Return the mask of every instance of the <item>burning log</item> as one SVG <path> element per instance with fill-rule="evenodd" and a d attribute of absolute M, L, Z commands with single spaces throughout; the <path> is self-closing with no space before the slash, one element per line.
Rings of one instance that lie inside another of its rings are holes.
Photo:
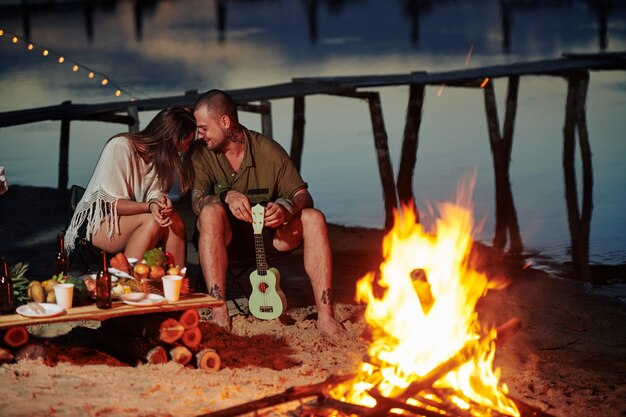
<path fill-rule="evenodd" d="M 421 391 L 425 389 L 433 386 L 435 382 L 453 370 L 457 368 L 472 358 L 481 341 L 472 340 L 466 343 L 457 353 L 441 364 L 433 369 L 421 379 L 413 382 L 399 396 L 389 399 L 403 403 L 408 399 L 416 395 Z M 496 329 L 496 333 L 500 335 L 500 344 L 509 339 L 521 326 L 519 319 L 512 319 Z M 395 407 L 387 402 L 378 405 L 365 414 L 366 417 L 381 417 L 387 415 L 389 410 Z M 377 394 L 368 392 L 373 397 Z"/>
<path fill-rule="evenodd" d="M 130 336 L 142 338 L 146 338 L 156 343 L 163 343 L 170 344 L 175 342 L 182 337 L 185 331 L 185 327 L 177 320 L 170 317 L 165 317 L 162 315 L 152 314 L 148 314 L 143 316 L 135 316 L 130 319 L 125 317 L 109 319 L 103 322 L 101 328 L 124 334 Z"/>
<path fill-rule="evenodd" d="M 17 348 L 24 345 L 28 342 L 29 338 L 29 334 L 24 326 L 15 326 L 6 330 L 3 336 L 3 342 L 8 346 L 12 348 Z"/>
<path fill-rule="evenodd" d="M 212 372 L 218 371 L 221 366 L 221 360 L 219 356 L 215 350 L 211 349 L 206 349 L 201 351 L 196 354 L 196 360 L 197 368 Z"/>

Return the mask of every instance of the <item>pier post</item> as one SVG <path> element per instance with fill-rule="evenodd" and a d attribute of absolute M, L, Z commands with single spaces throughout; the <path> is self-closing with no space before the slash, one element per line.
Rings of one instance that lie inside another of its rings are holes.
<path fill-rule="evenodd" d="M 404 133 L 397 183 L 398 197 L 400 203 L 403 207 L 411 204 L 416 216 L 416 220 L 419 221 L 419 213 L 415 201 L 413 191 L 413 179 L 416 162 L 416 157 L 419 139 L 419 129 L 421 124 L 425 87 L 423 84 L 417 85 L 411 84 L 410 89 Z"/>
<path fill-rule="evenodd" d="M 140 124 L 139 119 L 138 110 L 137 106 L 128 106 L 127 108 L 127 112 L 128 116 L 134 120 L 134 123 L 130 123 L 128 124 L 129 132 L 134 133 L 135 133 L 139 132 L 140 128 Z"/>
<path fill-rule="evenodd" d="M 291 145 L 290 156 L 297 169 L 300 170 L 302 157 L 304 136 L 305 118 L 305 96 L 294 96 L 293 121 L 292 140 Z"/>
<path fill-rule="evenodd" d="M 59 195 L 64 196 L 67 190 L 69 175 L 69 151 L 70 129 L 71 118 L 63 118 L 61 121 L 61 125 L 59 149 L 58 178 L 57 190 Z M 66 101 L 61 103 L 64 106 L 70 106 L 72 101 Z"/>

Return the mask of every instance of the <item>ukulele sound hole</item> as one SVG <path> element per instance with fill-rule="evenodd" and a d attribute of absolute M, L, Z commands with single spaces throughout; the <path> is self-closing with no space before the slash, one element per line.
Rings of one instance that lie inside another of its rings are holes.
<path fill-rule="evenodd" d="M 266 293 L 269 287 L 269 285 L 267 283 L 263 282 L 261 282 L 258 286 L 259 291 L 264 294 L 265 293 Z"/>

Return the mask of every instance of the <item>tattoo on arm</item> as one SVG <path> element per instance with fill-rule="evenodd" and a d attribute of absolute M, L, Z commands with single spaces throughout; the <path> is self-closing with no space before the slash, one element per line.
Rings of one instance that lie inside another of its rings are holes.
<path fill-rule="evenodd" d="M 224 300 L 224 297 L 220 288 L 219 285 L 216 284 L 210 288 L 209 291 L 208 290 L 210 296 L 218 300 Z"/>
<path fill-rule="evenodd" d="M 330 287 L 322 292 L 321 299 L 322 304 L 326 304 L 330 305 L 332 301 L 332 293 Z"/>
<path fill-rule="evenodd" d="M 195 214 L 199 214 L 201 208 L 208 204 L 220 203 L 219 195 L 211 194 L 205 190 L 192 190 L 192 208 Z"/>

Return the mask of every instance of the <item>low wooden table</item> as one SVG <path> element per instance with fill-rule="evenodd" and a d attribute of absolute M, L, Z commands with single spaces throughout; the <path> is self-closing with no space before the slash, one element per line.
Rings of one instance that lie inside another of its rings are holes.
<path fill-rule="evenodd" d="M 192 294 L 181 297 L 177 302 L 169 302 L 159 305 L 135 306 L 128 305 L 120 301 L 114 301 L 111 309 L 98 309 L 95 304 L 69 308 L 65 313 L 56 316 L 40 318 L 27 317 L 16 314 L 0 316 L 0 329 L 10 328 L 16 326 L 25 326 L 61 322 L 91 320 L 101 321 L 115 317 L 156 313 L 177 311 L 192 308 L 211 308 L 221 306 L 224 302 L 205 294 Z"/>

